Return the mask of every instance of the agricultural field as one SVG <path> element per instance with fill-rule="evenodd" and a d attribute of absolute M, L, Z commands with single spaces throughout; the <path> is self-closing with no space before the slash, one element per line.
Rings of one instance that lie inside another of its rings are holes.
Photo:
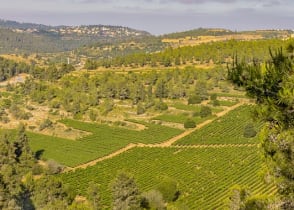
<path fill-rule="evenodd" d="M 245 126 L 249 124 L 253 124 L 257 132 L 260 128 L 262 123 L 252 121 L 252 113 L 253 107 L 249 105 L 244 105 L 236 109 L 231 111 L 226 115 L 213 121 L 213 122 L 207 125 L 200 130 L 198 130 L 176 142 L 177 145 L 191 145 L 214 144 L 253 144 L 258 143 L 258 137 L 250 138 L 245 138 L 243 135 Z"/>
<path fill-rule="evenodd" d="M 153 118 L 151 119 L 156 120 L 164 121 L 168 122 L 184 124 L 183 123 L 188 120 L 186 119 L 191 119 L 197 124 L 201 123 L 209 119 L 213 118 L 213 116 L 212 115 L 208 117 L 202 118 L 199 116 L 191 116 L 187 113 L 182 113 L 180 114 L 163 114 Z"/>
<path fill-rule="evenodd" d="M 161 125 L 144 123 L 147 128 L 141 131 L 132 130 L 115 126 L 110 126 L 103 124 L 89 123 L 67 119 L 69 120 L 60 121 L 70 128 L 74 128 L 85 131 L 90 132 L 91 134 L 80 139 L 76 140 L 72 140 L 50 136 L 29 132 L 28 135 L 31 141 L 30 142 L 32 149 L 41 153 L 41 157 L 45 159 L 52 159 L 64 165 L 72 167 L 92 160 L 107 155 L 132 143 L 143 143 L 150 144 L 159 143 L 181 133 L 182 131 L 178 129 L 166 127 Z"/>
<path fill-rule="evenodd" d="M 128 151 L 112 159 L 106 160 L 91 167 L 84 169 L 79 169 L 73 172 L 69 172 L 61 175 L 62 180 L 72 188 L 79 195 L 86 196 L 86 192 L 89 184 L 92 181 L 98 184 L 104 209 L 110 209 L 112 199 L 110 189 L 110 185 L 116 174 L 123 170 L 133 174 L 141 192 L 143 192 L 155 189 L 162 179 L 167 177 L 176 181 L 180 192 L 178 200 L 169 204 L 169 207 L 176 207 L 176 209 L 223 209 L 226 205 L 227 200 L 229 196 L 229 188 L 236 184 L 241 185 L 246 185 L 253 195 L 258 193 L 268 195 L 275 193 L 275 189 L 272 183 L 265 183 L 260 173 L 262 164 L 258 148 L 256 146 L 252 147 L 228 147 L 222 148 L 136 148 Z"/>

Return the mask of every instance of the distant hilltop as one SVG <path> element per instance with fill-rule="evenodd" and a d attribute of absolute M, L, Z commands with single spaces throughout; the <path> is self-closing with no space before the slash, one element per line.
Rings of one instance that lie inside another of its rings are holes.
<path fill-rule="evenodd" d="M 127 27 L 120 26 L 100 25 L 92 25 L 70 26 L 49 26 L 40 24 L 28 23 L 20 23 L 15 21 L 5 20 L 0 20 L 0 28 L 5 29 L 10 29 L 15 32 L 22 33 L 47 33 L 47 36 L 51 34 L 57 36 L 55 35 L 64 36 L 68 35 L 89 36 L 98 36 L 101 38 L 123 38 L 132 37 L 148 36 L 152 35 L 148 32 L 134 29 Z"/>
<path fill-rule="evenodd" d="M 5 20 L 0 20 L 0 53 L 9 53 L 32 52 L 42 53 L 51 52 L 59 52 L 72 50 L 84 46 L 91 45 L 97 43 L 111 43 L 126 40 L 143 39 L 141 38 L 152 37 L 152 35 L 146 31 L 138 30 L 127 27 L 120 26 L 100 25 L 65 26 L 49 26 L 40 24 L 26 23 L 20 23 L 15 21 Z"/>

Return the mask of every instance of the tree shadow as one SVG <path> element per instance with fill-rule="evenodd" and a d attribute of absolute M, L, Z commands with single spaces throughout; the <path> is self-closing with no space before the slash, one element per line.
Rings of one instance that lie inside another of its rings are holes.
<path fill-rule="evenodd" d="M 42 155 L 43 155 L 43 154 L 45 150 L 43 149 L 36 151 L 35 154 L 35 158 L 38 160 L 40 160 Z"/>

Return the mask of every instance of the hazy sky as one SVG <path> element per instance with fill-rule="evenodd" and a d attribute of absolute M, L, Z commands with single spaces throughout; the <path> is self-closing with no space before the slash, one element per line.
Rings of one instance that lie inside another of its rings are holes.
<path fill-rule="evenodd" d="M 154 34 L 159 34 L 180 31 L 202 27 L 213 27 L 226 28 L 234 30 L 258 29 L 269 29 L 273 28 L 278 29 L 294 29 L 294 0 L 0 0 L 0 19 L 8 19 L 23 22 L 30 22 L 54 25 L 74 25 L 99 24 L 120 25 L 149 31 Z"/>

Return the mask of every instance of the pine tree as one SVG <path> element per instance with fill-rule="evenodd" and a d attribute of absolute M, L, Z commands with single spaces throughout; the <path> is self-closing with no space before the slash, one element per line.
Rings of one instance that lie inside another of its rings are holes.
<path fill-rule="evenodd" d="M 270 51 L 271 60 L 266 63 L 266 68 L 256 62 L 250 65 L 244 63 L 239 63 L 235 60 L 232 67 L 228 69 L 228 78 L 237 85 L 245 87 L 248 95 L 256 99 L 257 106 L 255 116 L 267 122 L 261 133 L 262 145 L 266 159 L 267 164 L 270 171 L 277 179 L 278 191 L 282 201 L 281 209 L 294 209 L 294 123 L 294 79 L 293 58 L 290 53 L 289 57 L 283 53 L 282 48 L 274 53 Z"/>

